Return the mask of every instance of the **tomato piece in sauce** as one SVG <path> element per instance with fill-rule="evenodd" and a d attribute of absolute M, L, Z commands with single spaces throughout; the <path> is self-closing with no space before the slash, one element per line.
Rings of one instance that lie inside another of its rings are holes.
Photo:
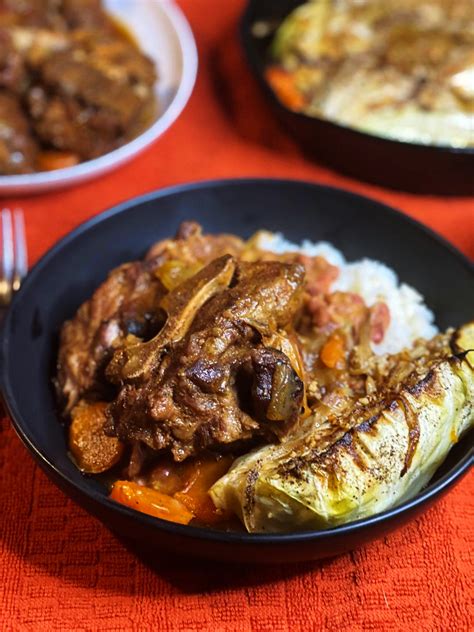
<path fill-rule="evenodd" d="M 230 516 L 218 510 L 214 505 L 208 492 L 214 483 L 227 472 L 234 459 L 230 456 L 224 456 L 218 457 L 210 455 L 195 459 L 191 459 L 178 464 L 170 460 L 165 460 L 153 468 L 148 478 L 148 484 L 158 491 L 170 495 L 184 505 L 194 516 L 196 520 L 203 524 L 210 525 L 228 520 Z"/>

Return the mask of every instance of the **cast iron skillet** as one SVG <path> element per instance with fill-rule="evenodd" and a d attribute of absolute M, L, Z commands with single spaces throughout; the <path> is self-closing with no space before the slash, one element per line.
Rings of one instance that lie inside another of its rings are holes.
<path fill-rule="evenodd" d="M 94 290 L 113 266 L 142 256 L 154 241 L 172 235 L 182 220 L 197 219 L 208 232 L 228 231 L 247 237 L 261 227 L 282 232 L 291 240 L 311 239 L 331 241 L 344 252 L 349 260 L 365 256 L 381 260 L 396 270 L 402 279 L 419 289 L 437 315 L 439 326 L 458 325 L 472 318 L 474 311 L 474 268 L 462 255 L 418 223 L 375 201 L 344 191 L 302 182 L 258 179 L 206 182 L 167 189 L 125 203 L 96 217 L 78 228 L 49 251 L 30 273 L 7 314 L 0 343 L 1 387 L 16 430 L 32 455 L 48 475 L 61 489 L 117 533 L 139 542 L 149 550 L 158 549 L 232 561 L 275 562 L 315 559 L 333 555 L 358 546 L 399 526 L 423 511 L 467 471 L 472 461 L 469 437 L 465 437 L 453 450 L 429 486 L 414 499 L 380 515 L 328 531 L 273 535 L 231 534 L 169 523 L 133 511 L 108 500 L 104 485 L 94 478 L 82 476 L 67 456 L 64 431 L 59 421 L 51 385 L 59 327 Z"/>
<path fill-rule="evenodd" d="M 298 5 L 303 4 L 303 0 L 250 0 L 241 22 L 241 36 L 245 53 L 256 78 L 280 120 L 308 154 L 351 176 L 384 186 L 420 193 L 455 195 L 474 195 L 474 149 L 457 149 L 449 147 L 431 146 L 386 139 L 324 120 L 293 112 L 280 103 L 264 77 L 264 70 L 269 61 L 269 48 L 274 31 L 286 16 Z M 253 25 L 259 21 L 272 26 L 272 34 L 264 38 L 254 36 Z"/>

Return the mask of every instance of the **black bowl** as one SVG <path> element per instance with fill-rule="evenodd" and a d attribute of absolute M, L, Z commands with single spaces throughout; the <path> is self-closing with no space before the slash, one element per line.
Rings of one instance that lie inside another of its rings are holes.
<path fill-rule="evenodd" d="M 413 192 L 449 195 L 474 195 L 474 148 L 458 149 L 446 146 L 425 145 L 392 140 L 359 131 L 322 119 L 293 112 L 282 105 L 265 79 L 264 72 L 269 62 L 269 47 L 275 29 L 293 9 L 302 4 L 304 0 L 250 0 L 241 22 L 241 36 L 245 53 L 256 78 L 280 120 L 300 144 L 306 153 L 351 176 L 380 185 Z M 264 38 L 255 35 L 253 26 L 259 22 L 271 25 L 272 33 Z"/>
<path fill-rule="evenodd" d="M 173 234 L 181 220 L 196 219 L 210 232 L 230 231 L 246 237 L 261 227 L 281 231 L 291 240 L 330 240 L 351 259 L 365 256 L 381 260 L 396 270 L 402 279 L 420 290 L 437 316 L 439 326 L 458 325 L 470 319 L 474 313 L 473 267 L 462 255 L 418 223 L 375 201 L 343 191 L 302 182 L 273 180 L 236 180 L 185 185 L 157 192 L 123 204 L 82 225 L 48 252 L 29 274 L 6 316 L 0 347 L 2 391 L 17 432 L 37 462 L 61 489 L 116 532 L 147 547 L 224 560 L 266 562 L 313 559 L 330 556 L 352 548 L 381 535 L 412 518 L 440 496 L 468 470 L 472 457 L 468 436 L 455 446 L 429 486 L 414 499 L 380 515 L 326 531 L 276 535 L 229 534 L 208 529 L 177 525 L 144 515 L 110 501 L 103 483 L 92 477 L 83 476 L 68 458 L 64 432 L 58 417 L 51 383 L 60 326 L 94 290 L 112 268 L 125 261 L 141 257 L 153 241 Z"/>

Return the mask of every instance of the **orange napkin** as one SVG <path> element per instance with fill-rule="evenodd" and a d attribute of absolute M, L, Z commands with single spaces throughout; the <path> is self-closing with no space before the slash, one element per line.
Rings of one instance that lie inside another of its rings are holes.
<path fill-rule="evenodd" d="M 0 589 L 2 593 L 0 629 L 45 632 L 72 630 L 299 631 L 313 630 L 463 632 L 473 627 L 474 476 L 467 476 L 448 496 L 420 518 L 386 538 L 329 562 L 258 568 L 223 566 L 194 561 L 173 563 L 137 558 L 100 524 L 64 496 L 41 474 L 5 419 L 0 425 Z M 128 165 L 102 179 L 62 192 L 29 198 L 7 200 L 8 204 L 21 204 L 26 212 L 28 242 L 32 263 L 59 238 L 82 221 L 126 198 L 175 183 L 208 178 L 250 176 L 277 176 L 304 179 L 346 187 L 394 205 L 438 231 L 470 257 L 474 257 L 474 199 L 422 197 L 384 190 L 345 178 L 320 165 L 306 161 L 294 143 L 283 133 L 261 96 L 243 60 L 236 33 L 237 22 L 245 3 L 241 0 L 181 0 L 197 38 L 201 65 L 198 83 L 188 108 L 173 128 L 148 151 Z"/>

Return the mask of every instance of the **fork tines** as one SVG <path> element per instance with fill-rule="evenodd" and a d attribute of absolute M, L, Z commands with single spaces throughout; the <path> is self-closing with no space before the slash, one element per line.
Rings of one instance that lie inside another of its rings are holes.
<path fill-rule="evenodd" d="M 23 211 L 20 209 L 14 209 L 13 213 L 9 208 L 3 208 L 1 212 L 1 242 L 2 248 L 0 264 L 0 304 L 4 306 L 9 304 L 13 295 L 20 287 L 22 280 L 26 274 L 28 265 Z"/>

